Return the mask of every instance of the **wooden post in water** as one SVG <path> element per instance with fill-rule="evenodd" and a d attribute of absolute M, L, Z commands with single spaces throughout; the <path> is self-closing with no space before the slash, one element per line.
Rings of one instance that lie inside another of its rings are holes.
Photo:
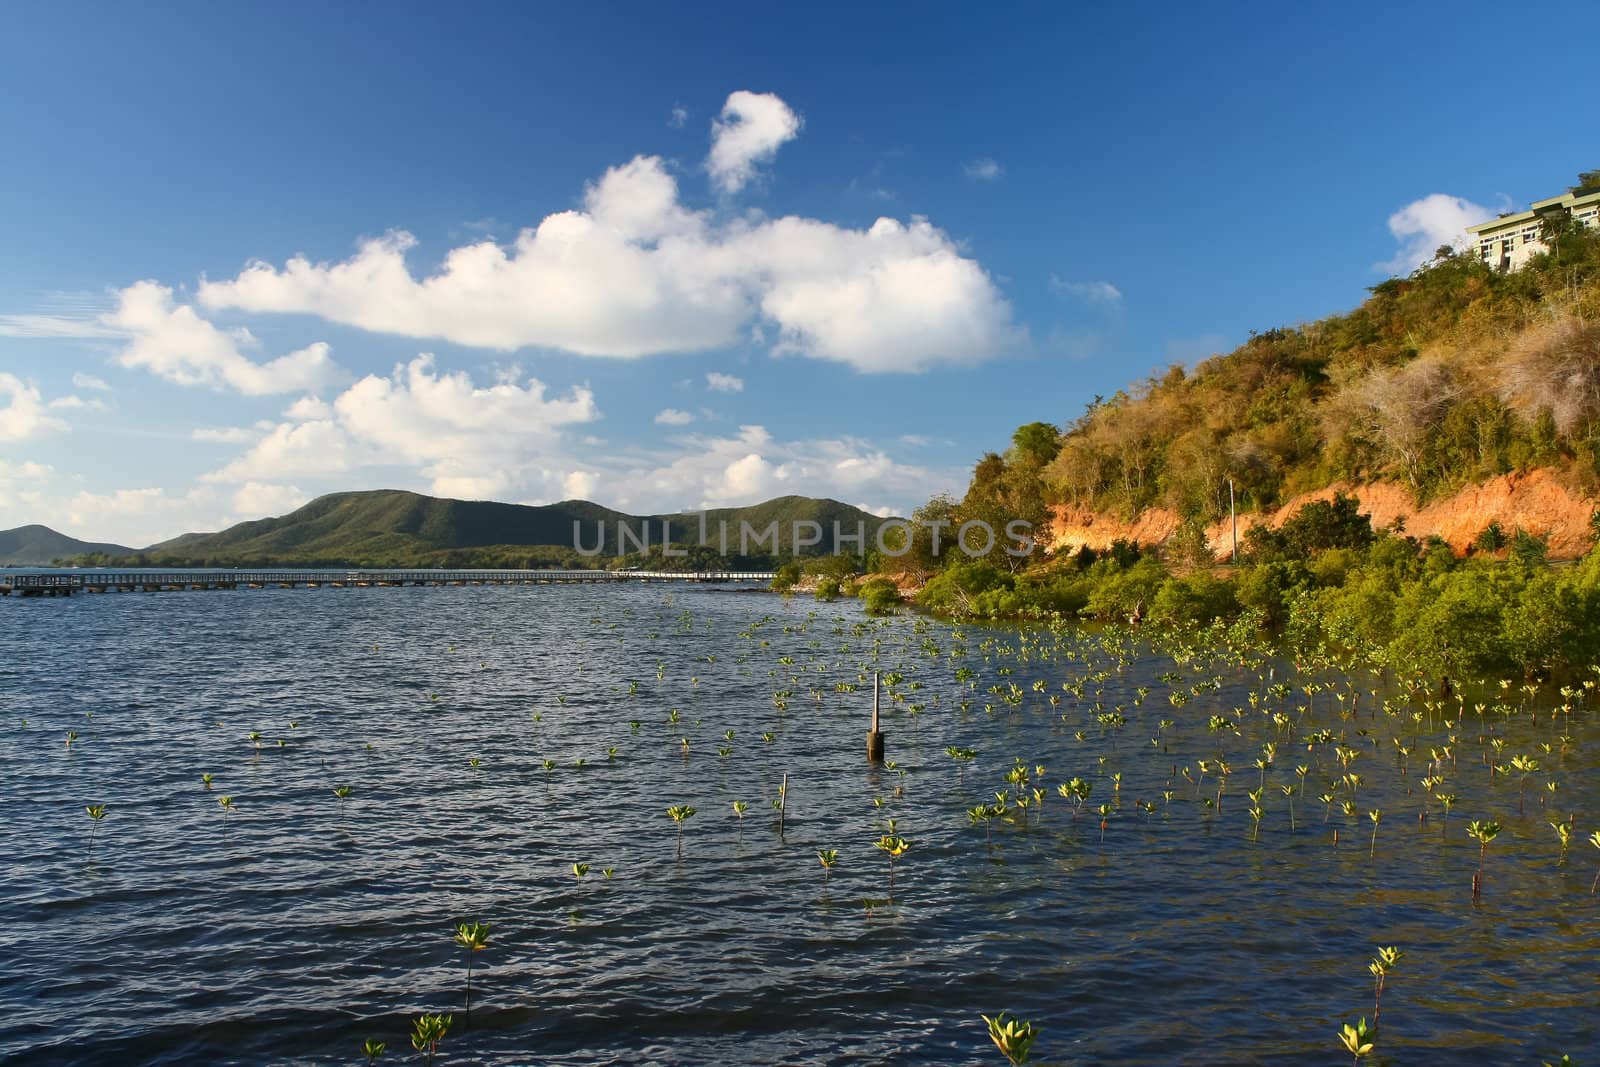
<path fill-rule="evenodd" d="M 869 763 L 883 763 L 885 749 L 884 736 L 880 729 L 879 673 L 875 671 L 874 676 L 873 709 L 871 727 L 867 735 L 867 754 Z"/>

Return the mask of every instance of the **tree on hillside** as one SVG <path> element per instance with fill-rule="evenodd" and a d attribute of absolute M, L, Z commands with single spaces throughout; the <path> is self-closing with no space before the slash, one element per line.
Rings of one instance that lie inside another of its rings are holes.
<path fill-rule="evenodd" d="M 1580 194 L 1600 190 L 1600 170 L 1581 171 L 1577 178 L 1577 184 L 1569 187 L 1569 193 Z"/>
<path fill-rule="evenodd" d="M 1004 457 L 992 452 L 985 454 L 976 466 L 967 492 L 955 511 L 956 528 L 952 532 L 952 549 L 986 561 L 997 568 L 1014 573 L 1027 563 L 1026 546 L 1007 530 L 1014 522 L 1026 523 L 1035 540 L 1046 541 L 1050 518 L 1043 472 L 1059 451 L 1059 431 L 1049 423 L 1024 424 L 1013 436 L 1013 446 Z M 964 548 L 954 543 L 962 525 L 972 522 L 985 524 L 971 532 Z"/>

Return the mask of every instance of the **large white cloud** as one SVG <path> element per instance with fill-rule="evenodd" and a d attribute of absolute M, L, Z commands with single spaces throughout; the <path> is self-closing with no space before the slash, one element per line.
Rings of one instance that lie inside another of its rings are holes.
<path fill-rule="evenodd" d="M 547 397 L 544 385 L 535 379 L 478 386 L 466 372 L 438 372 L 431 356 L 424 355 L 396 368 L 390 377 L 370 375 L 352 385 L 321 411 L 297 404 L 286 421 L 275 425 L 247 452 L 207 476 L 207 480 L 273 484 L 288 478 L 323 478 L 360 468 L 411 467 L 427 480 L 427 489 L 440 495 L 483 498 L 521 493 L 532 471 L 540 488 L 569 473 L 541 463 L 559 450 L 562 428 L 599 417 L 591 391 L 576 387 L 563 397 Z"/>
<path fill-rule="evenodd" d="M 0 442 L 19 442 L 40 437 L 67 429 L 67 423 L 50 413 L 51 404 L 47 404 L 37 386 L 10 373 L 0 372 Z"/>
<path fill-rule="evenodd" d="M 192 307 L 175 303 L 172 289 L 152 281 L 141 281 L 119 292 L 118 306 L 100 320 L 107 327 L 128 339 L 117 359 L 125 367 L 146 369 L 163 378 L 184 385 L 204 385 L 254 395 L 313 390 L 341 376 L 325 343 L 320 342 L 264 363 L 256 363 L 242 352 L 259 345 L 248 330 L 223 331 L 197 314 Z"/>
<path fill-rule="evenodd" d="M 1495 218 L 1496 211 L 1460 197 L 1435 192 L 1405 205 L 1388 218 L 1388 228 L 1399 244 L 1395 257 L 1373 268 L 1393 274 L 1407 275 L 1432 258 L 1439 247 L 1447 245 L 1459 250 L 1470 246 L 1473 239 L 1466 227 Z"/>
<path fill-rule="evenodd" d="M 642 156 L 609 170 L 586 190 L 583 209 L 554 213 L 504 247 L 489 239 L 453 249 L 432 275 L 415 276 L 405 258 L 417 242 L 404 231 L 366 241 L 352 257 L 332 264 L 295 256 L 280 268 L 258 261 L 230 280 L 204 281 L 197 292 L 202 305 L 256 312 L 307 313 L 368 330 L 501 350 L 543 346 L 583 355 L 627 358 L 730 347 L 748 338 L 754 325 L 776 326 L 778 351 L 837 361 L 868 372 L 918 371 L 940 364 L 970 364 L 996 355 L 1019 339 L 1008 305 L 984 268 L 927 219 L 880 219 L 865 231 L 800 217 L 717 219 L 682 205 L 676 180 L 659 157 Z"/>
<path fill-rule="evenodd" d="M 776 94 L 759 94 L 741 90 L 730 93 L 720 116 L 712 121 L 712 147 L 707 162 L 707 168 L 715 184 L 726 193 L 738 192 L 755 177 L 757 165 L 771 160 L 780 146 L 798 136 L 803 120 Z"/>

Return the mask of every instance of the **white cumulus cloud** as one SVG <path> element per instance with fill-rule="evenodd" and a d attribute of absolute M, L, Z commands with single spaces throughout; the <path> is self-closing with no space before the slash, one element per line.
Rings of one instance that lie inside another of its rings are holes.
<path fill-rule="evenodd" d="M 730 94 L 719 117 L 712 120 L 712 146 L 707 162 L 707 168 L 715 185 L 726 193 L 737 192 L 755 178 L 757 166 L 774 158 L 779 147 L 797 136 L 803 120 L 776 94 L 761 94 L 740 90 Z"/>
<path fill-rule="evenodd" d="M 202 282 L 197 295 L 205 307 L 313 315 L 372 331 L 508 351 L 526 347 L 554 348 L 582 355 L 628 358 L 725 348 L 772 334 L 776 351 L 835 361 L 866 372 L 918 372 L 940 364 L 970 364 L 995 356 L 1021 339 L 1009 306 L 984 268 L 927 219 L 881 219 L 864 230 L 801 217 L 718 219 L 682 205 L 676 180 L 659 157 L 641 156 L 608 171 L 586 190 L 583 208 L 551 214 L 505 247 L 489 239 L 451 249 L 434 274 L 414 275 L 406 260 L 416 241 L 404 231 L 366 241 L 349 259 L 328 263 L 295 256 L 281 267 L 254 262 L 233 279 Z"/>
<path fill-rule="evenodd" d="M 146 369 L 160 377 L 179 384 L 227 388 L 249 396 L 313 389 L 339 376 L 326 344 L 319 342 L 262 364 L 252 360 L 241 351 L 258 345 L 248 330 L 225 331 L 199 316 L 191 306 L 175 304 L 172 289 L 152 281 L 141 281 L 119 292 L 118 307 L 101 320 L 128 339 L 117 360 L 125 367 Z"/>
<path fill-rule="evenodd" d="M 466 372 L 438 372 L 431 356 L 423 355 L 395 368 L 391 376 L 368 375 L 335 398 L 325 417 L 306 417 L 273 425 L 246 453 L 206 476 L 207 480 L 274 483 L 288 478 L 319 478 L 361 468 L 413 468 L 427 480 L 427 488 L 438 495 L 477 498 L 520 496 L 531 487 L 541 491 L 568 474 L 545 462 L 560 453 L 561 429 L 599 417 L 591 391 L 576 387 L 561 397 L 547 397 L 544 384 L 534 379 L 477 385 Z"/>
<path fill-rule="evenodd" d="M 745 382 L 736 376 L 719 372 L 709 372 L 706 376 L 707 388 L 712 391 L 730 393 L 743 392 Z"/>
<path fill-rule="evenodd" d="M 67 423 L 49 413 L 50 405 L 45 402 L 37 386 L 12 374 L 0 372 L 0 442 L 19 442 L 40 437 L 67 429 Z"/>
<path fill-rule="evenodd" d="M 1407 275 L 1432 258 L 1440 246 L 1449 245 L 1458 250 L 1469 247 L 1473 239 L 1466 231 L 1466 227 L 1493 219 L 1496 211 L 1460 197 L 1435 192 L 1405 205 L 1389 217 L 1387 226 L 1399 245 L 1394 258 L 1375 265 L 1374 269 L 1392 274 Z"/>
<path fill-rule="evenodd" d="M 668 408 L 661 411 L 654 417 L 654 422 L 661 425 L 680 426 L 690 424 L 694 419 L 694 415 L 689 412 L 677 409 Z"/>
<path fill-rule="evenodd" d="M 232 503 L 234 512 L 244 518 L 276 516 L 289 513 L 308 501 L 307 495 L 295 486 L 255 482 L 248 482 L 233 492 Z"/>

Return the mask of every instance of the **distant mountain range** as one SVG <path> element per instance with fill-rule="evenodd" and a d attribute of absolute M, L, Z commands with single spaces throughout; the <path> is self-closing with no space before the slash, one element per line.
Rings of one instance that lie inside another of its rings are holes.
<path fill-rule="evenodd" d="M 795 522 L 818 523 L 823 541 L 808 552 L 832 552 L 834 522 L 847 537 L 864 528 L 868 548 L 884 519 L 836 500 L 789 496 L 746 507 L 664 515 L 634 516 L 582 500 L 537 506 L 436 498 L 397 489 L 329 494 L 283 516 L 251 521 L 214 533 L 190 533 L 140 550 L 82 542 L 37 525 L 0 533 L 0 562 L 35 566 L 66 559 L 89 564 L 144 562 L 175 565 L 513 566 L 592 565 L 618 555 L 618 523 L 638 534 L 648 524 L 651 548 L 659 549 L 664 522 L 670 524 L 674 544 L 697 544 L 703 513 L 711 555 L 721 556 L 720 523 L 727 523 L 729 557 L 790 555 Z M 744 523 L 760 537 L 776 522 L 781 540 L 776 552 L 770 539 L 741 553 L 740 532 Z M 574 550 L 574 522 L 584 549 L 593 549 L 604 526 L 604 550 L 596 556 L 584 557 Z"/>
<path fill-rule="evenodd" d="M 114 544 L 85 542 L 59 533 L 43 525 L 32 524 L 0 532 L 0 565 L 35 566 L 47 565 L 55 560 L 84 554 L 95 553 L 117 556 L 132 554 L 134 549 Z"/>

